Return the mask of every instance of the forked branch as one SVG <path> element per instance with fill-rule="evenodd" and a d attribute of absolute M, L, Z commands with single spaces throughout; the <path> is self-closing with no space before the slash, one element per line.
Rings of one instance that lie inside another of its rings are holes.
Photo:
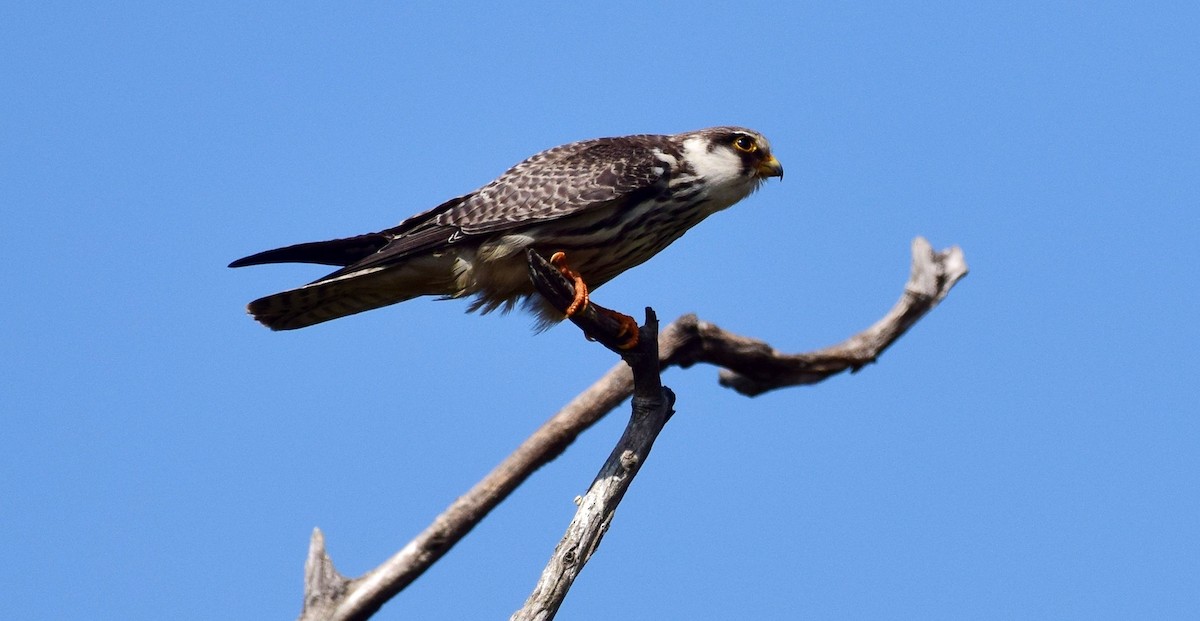
<path fill-rule="evenodd" d="M 674 394 L 662 385 L 658 351 L 658 321 L 652 310 L 647 307 L 645 325 L 641 326 L 638 344 L 633 352 L 617 350 L 632 370 L 634 387 L 631 418 L 623 434 L 588 490 L 577 502 L 579 508 L 524 606 L 511 617 L 511 621 L 548 621 L 555 616 L 573 582 L 594 553 L 613 518 L 617 507 L 646 459 L 654 442 L 673 412 Z M 613 326 L 617 330 L 609 335 L 618 335 L 621 328 Z"/>
<path fill-rule="evenodd" d="M 319 529 L 314 532 L 306 566 L 305 601 L 300 621 L 338 621 L 366 619 L 431 566 L 533 472 L 562 453 L 576 437 L 631 395 L 635 384 L 629 367 L 622 361 L 552 417 L 487 476 L 434 520 L 425 530 L 384 563 L 360 577 L 349 580 L 334 570 Z M 658 340 L 660 367 L 675 366 L 687 367 L 702 362 L 721 366 L 720 383 L 749 396 L 784 387 L 816 383 L 847 370 L 853 372 L 872 362 L 919 319 L 936 307 L 968 270 L 961 250 L 955 247 L 936 253 L 922 237 L 913 241 L 912 273 L 897 304 L 874 325 L 836 345 L 805 354 L 783 354 L 761 341 L 730 333 L 693 315 L 683 316 L 661 330 Z M 605 327 L 583 327 L 587 333 L 601 340 Z M 538 271 L 531 256 L 531 269 Z"/>

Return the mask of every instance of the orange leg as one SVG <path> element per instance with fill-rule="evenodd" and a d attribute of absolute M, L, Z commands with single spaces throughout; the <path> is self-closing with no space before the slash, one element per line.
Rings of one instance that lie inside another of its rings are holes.
<path fill-rule="evenodd" d="M 573 281 L 575 292 L 574 300 L 568 307 L 565 312 L 566 317 L 571 317 L 586 308 L 589 303 L 589 293 L 586 284 L 580 274 L 572 269 L 567 263 L 565 253 L 560 251 L 554 253 L 550 259 L 550 263 L 557 268 L 564 276 Z"/>
<path fill-rule="evenodd" d="M 581 275 L 569 266 L 564 252 L 559 251 L 552 254 L 549 262 L 560 271 L 563 275 L 574 283 L 574 299 L 565 311 L 566 317 L 571 317 L 587 308 L 590 303 L 589 292 L 586 284 Z M 595 305 L 596 311 L 604 314 L 614 319 L 620 326 L 617 335 L 618 339 L 622 339 L 618 346 L 622 350 L 633 349 L 639 342 L 639 327 L 635 319 L 625 314 Z"/>

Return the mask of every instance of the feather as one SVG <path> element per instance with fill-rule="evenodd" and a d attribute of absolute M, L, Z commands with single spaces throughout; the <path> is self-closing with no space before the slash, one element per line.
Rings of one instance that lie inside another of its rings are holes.
<path fill-rule="evenodd" d="M 387 245 L 391 237 L 382 233 L 370 233 L 347 238 L 297 244 L 265 251 L 233 261 L 229 266 L 233 268 L 256 265 L 279 263 L 306 263 L 341 266 L 347 266 L 362 260 L 378 251 Z"/>

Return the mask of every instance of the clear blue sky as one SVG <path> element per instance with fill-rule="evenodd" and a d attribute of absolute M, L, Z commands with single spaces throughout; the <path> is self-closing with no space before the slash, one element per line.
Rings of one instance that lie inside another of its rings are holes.
<path fill-rule="evenodd" d="M 534 336 L 527 315 L 467 316 L 464 302 L 416 301 L 292 333 L 270 333 L 242 314 L 247 300 L 321 276 L 312 265 L 226 270 L 229 260 L 272 246 L 373 231 L 484 183 L 530 153 L 579 138 L 741 123 L 769 136 L 788 177 L 703 224 L 655 259 L 597 292 L 611 308 L 655 307 L 665 320 L 688 312 L 794 352 L 832 344 L 876 320 L 901 293 L 913 236 L 963 247 L 972 271 L 946 302 L 867 370 L 817 386 L 746 399 L 717 386 L 712 367 L 667 372 L 679 406 L 596 555 L 567 600 L 561 619 L 1104 619 L 1200 617 L 1200 399 L 1197 395 L 1200 238 L 1200 12 L 1194 3 L 950 3 L 500 4 L 463 9 L 367 3 L 5 3 L 0 10 L 0 237 L 4 290 L 0 314 L 0 525 L 3 529 L 0 616 L 9 619 L 289 619 L 299 611 L 303 560 L 312 527 L 323 528 L 338 568 L 354 576 L 384 560 L 615 360 L 568 325 Z M 439 564 L 377 615 L 379 619 L 503 619 L 523 602 L 587 486 L 626 422 L 622 408 L 533 478 Z"/>

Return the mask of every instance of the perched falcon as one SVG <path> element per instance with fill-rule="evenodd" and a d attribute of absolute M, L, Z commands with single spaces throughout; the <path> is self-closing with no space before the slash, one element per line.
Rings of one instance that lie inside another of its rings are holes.
<path fill-rule="evenodd" d="M 393 228 L 349 238 L 300 244 L 266 251 L 234 261 L 229 267 L 294 262 L 343 266 L 338 270 L 307 285 L 254 300 L 247 310 L 257 321 L 274 330 L 296 329 L 426 295 L 454 298 L 476 296 L 468 310 L 510 309 L 519 301 L 538 314 L 541 328 L 562 320 L 564 315 L 537 296 L 529 279 L 525 250 L 531 248 L 546 256 L 576 282 L 578 300 L 586 304 L 586 287 L 595 288 L 652 257 L 705 218 L 745 198 L 769 177 L 782 177 L 783 171 L 762 134 L 741 127 L 718 127 L 672 135 L 637 135 L 580 141 L 546 150 L 523 161 L 483 187 L 407 219 Z"/>

